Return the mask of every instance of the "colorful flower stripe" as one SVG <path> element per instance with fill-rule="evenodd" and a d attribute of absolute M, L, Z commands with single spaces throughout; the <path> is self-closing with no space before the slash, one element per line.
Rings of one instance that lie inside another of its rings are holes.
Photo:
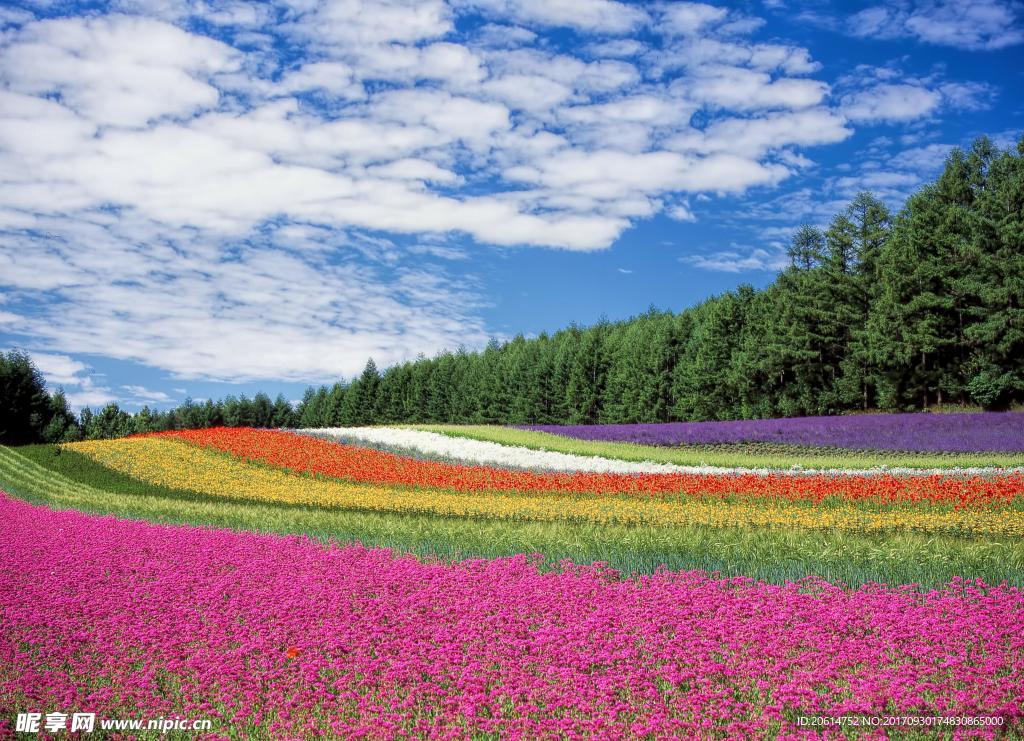
<path fill-rule="evenodd" d="M 664 526 L 702 525 L 716 527 L 794 527 L 874 532 L 899 530 L 977 534 L 1024 535 L 1024 512 L 981 510 L 935 512 L 924 510 L 892 510 L 870 511 L 847 506 L 813 508 L 771 500 L 730 502 L 702 499 L 686 499 L 676 502 L 645 498 L 640 499 L 479 493 L 458 493 L 426 489 L 402 490 L 377 486 L 363 486 L 330 479 L 310 478 L 242 461 L 190 444 L 175 436 L 153 436 L 71 444 L 72 448 L 108 467 L 153 484 L 229 498 L 392 512 L 424 512 L 455 516 L 546 521 L 573 521 Z"/>
<path fill-rule="evenodd" d="M 400 454 L 410 450 L 423 455 L 435 456 L 462 464 L 493 466 L 516 469 L 553 471 L 567 473 L 614 473 L 623 474 L 684 472 L 684 467 L 661 463 L 624 461 L 594 456 L 585 456 L 538 450 L 464 438 L 456 438 L 438 433 L 399 427 L 340 427 L 336 428 L 311 428 L 298 431 L 303 434 L 330 439 L 344 443 L 379 446 Z"/>
<path fill-rule="evenodd" d="M 873 586 L 850 592 L 817 580 L 774 587 L 740 578 L 717 582 L 695 571 L 623 580 L 597 566 L 542 573 L 525 557 L 447 565 L 360 547 L 328 548 L 301 538 L 158 525 L 38 508 L 0 496 L 0 515 L 8 528 L 0 543 L 0 696 L 9 712 L 72 710 L 108 717 L 210 717 L 218 737 L 305 738 L 594 738 L 797 737 L 797 716 L 875 715 L 999 716 L 1004 726 L 956 729 L 958 734 L 992 736 L 1019 732 L 1024 684 L 1024 595 L 1017 589 L 961 582 L 924 594 Z"/>
<path fill-rule="evenodd" d="M 581 522 L 451 518 L 425 514 L 394 515 L 379 512 L 307 507 L 290 507 L 209 497 L 204 501 L 173 495 L 155 486 L 119 474 L 117 483 L 110 476 L 117 473 L 71 450 L 13 450 L 0 446 L 0 486 L 31 502 L 59 509 L 69 508 L 136 519 L 272 533 L 308 534 L 321 540 L 391 547 L 426 556 L 499 558 L 524 553 L 542 553 L 551 564 L 569 557 L 578 563 L 604 561 L 627 573 L 650 573 L 658 569 L 720 571 L 727 576 L 744 575 L 778 584 L 814 575 L 856 586 L 867 583 L 943 585 L 955 577 L 969 574 L 994 585 L 1004 582 L 1024 588 L 1024 539 L 977 537 L 901 532 L 873 534 L 788 528 L 633 527 Z"/>
<path fill-rule="evenodd" d="M 830 498 L 887 504 L 924 502 L 969 507 L 1005 504 L 1024 495 L 1024 476 L 1018 474 L 1000 477 L 952 477 L 848 476 L 724 475 L 678 474 L 548 474 L 420 460 L 400 455 L 271 430 L 244 428 L 218 428 L 214 429 L 160 433 L 158 437 L 172 437 L 230 453 L 243 458 L 297 471 L 377 484 L 432 487 L 468 492 L 485 490 L 611 494 L 674 494 L 703 499 L 733 496 L 755 499 L 779 499 L 817 503 Z"/>
<path fill-rule="evenodd" d="M 529 425 L 522 428 L 589 440 L 617 441 L 651 445 L 695 445 L 767 442 L 815 446 L 829 446 L 860 450 L 986 452 L 1024 452 L 1024 412 L 952 414 L 879 414 L 726 421 L 664 423 L 658 424 L 564 425 Z"/>
<path fill-rule="evenodd" d="M 648 461 L 689 466 L 716 466 L 734 468 L 750 467 L 811 470 L 827 473 L 834 469 L 859 470 L 881 468 L 902 475 L 909 470 L 936 469 L 962 475 L 1007 472 L 1024 473 L 1024 453 L 954 453 L 944 452 L 910 453 L 805 447 L 800 450 L 772 450 L 764 445 L 680 446 L 655 446 L 623 442 L 586 440 L 538 431 L 492 425 L 444 425 L 416 424 L 407 426 L 415 429 L 435 432 L 454 437 L 488 441 L 502 444 L 581 455 L 593 455 L 629 461 Z"/>
<path fill-rule="evenodd" d="M 740 474 L 804 476 L 813 475 L 842 476 L 927 476 L 944 475 L 961 477 L 1024 474 L 1024 469 L 987 466 L 949 466 L 928 468 L 887 465 L 863 466 L 852 468 L 835 465 L 807 467 L 756 465 L 728 465 L 684 464 L 622 459 L 597 455 L 573 454 L 405 427 L 339 427 L 300 429 L 300 433 L 348 444 L 371 447 L 405 456 L 426 457 L 462 464 L 571 473 L 637 473 Z M 633 452 L 646 452 L 654 457 L 665 452 L 666 448 L 632 445 Z M 453 430 L 481 429 L 458 426 Z"/>

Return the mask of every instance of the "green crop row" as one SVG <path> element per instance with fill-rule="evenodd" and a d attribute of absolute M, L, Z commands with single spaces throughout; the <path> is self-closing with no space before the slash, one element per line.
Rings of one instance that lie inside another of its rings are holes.
<path fill-rule="evenodd" d="M 665 447 L 616 442 L 581 440 L 543 432 L 491 425 L 401 425 L 406 427 L 445 434 L 450 436 L 578 455 L 593 456 L 640 462 L 672 463 L 677 465 L 788 469 L 795 466 L 818 469 L 864 469 L 884 466 L 914 468 L 994 467 L 1004 468 L 1024 467 L 1024 453 L 902 453 L 878 451 L 845 451 L 834 448 L 811 448 L 783 451 L 769 446 L 764 449 L 746 444 L 738 445 L 733 449 L 726 445 Z"/>
<path fill-rule="evenodd" d="M 662 566 L 675 570 L 698 569 L 780 583 L 813 574 L 852 585 L 874 582 L 936 586 L 960 576 L 1024 585 L 1024 544 L 1019 539 L 932 537 L 909 534 L 874 536 L 835 532 L 767 529 L 655 528 L 559 523 L 518 522 L 346 511 L 219 500 L 145 484 L 98 467 L 80 456 L 56 455 L 42 447 L 24 451 L 0 447 L 0 488 L 35 504 L 152 521 L 282 534 L 301 534 L 325 541 L 381 546 L 422 556 L 449 559 L 501 557 L 518 553 L 540 553 L 549 564 L 567 558 L 579 563 L 603 561 L 625 573 L 649 573 Z"/>

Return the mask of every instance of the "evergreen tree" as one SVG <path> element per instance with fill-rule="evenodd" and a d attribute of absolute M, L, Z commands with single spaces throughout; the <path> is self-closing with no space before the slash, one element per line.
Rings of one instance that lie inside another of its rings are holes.
<path fill-rule="evenodd" d="M 269 423 L 271 427 L 278 428 L 290 428 L 295 426 L 294 414 L 291 406 L 283 394 L 279 393 L 274 401 L 271 418 Z"/>
<path fill-rule="evenodd" d="M 18 350 L 0 354 L 0 443 L 7 445 L 20 445 L 39 441 L 50 420 L 51 413 L 50 398 L 46 392 L 43 377 L 27 354 Z"/>
<path fill-rule="evenodd" d="M 70 410 L 63 389 L 59 389 L 50 396 L 49 403 L 49 412 L 50 418 L 41 433 L 41 441 L 47 443 L 73 442 L 81 438 L 81 431 L 78 427 L 77 420 Z"/>
<path fill-rule="evenodd" d="M 100 412 L 94 415 L 90 413 L 87 422 L 83 419 L 83 437 L 91 440 L 117 438 L 129 435 L 134 432 L 132 417 L 115 403 L 109 403 Z"/>
<path fill-rule="evenodd" d="M 1013 399 L 1024 397 L 1024 135 L 1015 150 L 994 155 L 986 139 L 971 151 L 976 163 L 975 172 L 985 171 L 985 187 L 979 188 L 976 180 L 976 216 L 971 236 L 975 251 L 979 256 L 979 270 L 976 289 L 970 292 L 976 295 L 980 310 L 975 321 L 963 331 L 971 350 L 964 369 L 966 387 L 973 400 L 989 408 L 1003 407 Z"/>
<path fill-rule="evenodd" d="M 602 319 L 598 324 L 580 332 L 568 370 L 568 378 L 565 397 L 569 424 L 593 424 L 599 421 L 601 400 L 604 393 L 607 369 L 607 358 L 605 352 L 606 336 L 609 330 L 607 321 Z"/>

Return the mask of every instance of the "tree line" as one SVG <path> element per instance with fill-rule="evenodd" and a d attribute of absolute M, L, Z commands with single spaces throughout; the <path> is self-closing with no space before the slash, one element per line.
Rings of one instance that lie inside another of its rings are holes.
<path fill-rule="evenodd" d="M 111 403 L 96 412 L 85 406 L 77 416 L 72 412 L 62 388 L 48 393 L 42 376 L 27 353 L 15 350 L 0 354 L 0 444 L 18 445 L 42 442 L 53 443 L 92 439 L 116 438 L 134 434 L 181 429 L 198 429 L 218 426 L 247 427 L 295 427 L 298 420 L 297 412 L 282 394 L 272 400 L 264 393 L 257 393 L 251 399 L 244 395 L 199 403 L 188 400 L 175 408 L 162 411 L 144 407 L 136 413 L 128 413 L 116 403 Z"/>
<path fill-rule="evenodd" d="M 371 358 L 357 379 L 309 389 L 294 408 L 281 396 L 272 402 L 266 394 L 129 414 L 113 404 L 96 413 L 71 414 L 62 393 L 26 392 L 10 382 L 11 368 L 32 369 L 28 357 L 10 353 L 0 365 L 2 409 L 28 409 L 0 425 L 0 440 L 101 438 L 166 429 L 215 426 L 318 427 L 403 422 L 437 423 L 566 424 L 653 422 L 794 416 L 874 409 L 909 411 L 945 404 L 970 404 L 992 409 L 1024 401 L 1024 136 L 1013 150 L 1000 150 L 982 136 L 966 151 L 953 149 L 938 180 L 921 187 L 896 215 L 870 193 L 861 193 L 824 228 L 802 225 L 788 247 L 789 265 L 761 291 L 746 284 L 677 313 L 652 309 L 638 317 L 499 342 L 493 340 L 479 353 L 462 349 L 392 366 L 380 372 Z"/>

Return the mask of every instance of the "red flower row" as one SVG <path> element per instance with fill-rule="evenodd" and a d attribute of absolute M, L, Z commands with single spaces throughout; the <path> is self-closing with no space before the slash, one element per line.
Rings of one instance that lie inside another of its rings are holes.
<path fill-rule="evenodd" d="M 299 472 L 374 484 L 418 486 L 469 491 L 493 490 L 506 491 L 617 494 L 681 495 L 697 497 L 739 496 L 753 498 L 777 498 L 818 503 L 829 498 L 885 504 L 908 503 L 952 504 L 960 508 L 1004 504 L 1024 495 L 1024 477 L 1019 474 L 1000 476 L 797 475 L 773 474 L 765 476 L 750 473 L 730 475 L 688 474 L 535 473 L 484 466 L 468 466 L 425 460 L 280 431 L 245 428 L 215 428 L 161 433 L 243 458 Z"/>

